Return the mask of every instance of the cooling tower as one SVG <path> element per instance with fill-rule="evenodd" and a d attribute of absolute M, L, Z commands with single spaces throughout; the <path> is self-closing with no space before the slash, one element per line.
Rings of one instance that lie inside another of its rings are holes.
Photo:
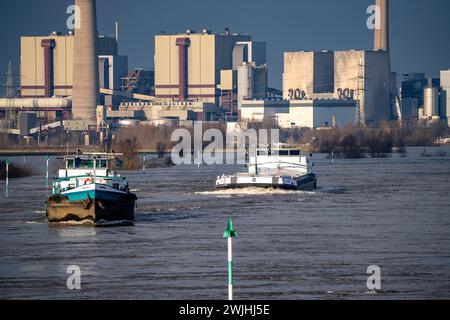
<path fill-rule="evenodd" d="M 380 22 L 379 24 L 380 28 L 375 28 L 374 41 L 374 50 L 380 50 L 389 51 L 389 0 L 376 0 L 376 4 L 380 9 L 380 18 L 379 16 Z"/>
<path fill-rule="evenodd" d="M 98 37 L 96 11 L 96 0 L 75 0 L 75 4 L 79 9 L 79 17 L 80 21 L 77 23 L 79 28 L 75 29 L 74 44 L 74 60 L 72 104 L 72 112 L 74 120 L 85 120 L 96 121 L 96 108 L 98 103 L 99 91 L 99 81 L 98 64 L 97 45 Z"/>

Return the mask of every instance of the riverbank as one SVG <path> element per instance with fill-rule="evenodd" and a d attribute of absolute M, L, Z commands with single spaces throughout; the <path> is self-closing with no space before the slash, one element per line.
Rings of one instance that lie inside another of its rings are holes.
<path fill-rule="evenodd" d="M 325 153 L 338 155 L 345 158 L 358 158 L 366 156 L 373 157 L 384 157 L 396 150 L 401 153 L 407 147 L 429 147 L 448 142 L 450 138 L 450 128 L 437 124 L 402 124 L 391 122 L 384 122 L 377 126 L 334 128 L 321 128 L 313 129 L 303 128 L 291 129 L 273 128 L 279 130 L 279 141 L 300 147 L 304 152 Z M 123 153 L 131 168 L 140 167 L 138 154 L 151 154 L 160 157 L 171 153 L 173 147 L 179 142 L 172 142 L 170 137 L 175 128 L 146 126 L 139 126 L 130 128 L 123 128 L 114 133 L 112 148 L 115 152 Z M 83 146 L 75 139 L 56 147 L 25 146 L 21 144 L 2 144 L 3 148 L 0 148 L 0 156 L 63 155 L 70 153 L 76 153 L 78 149 L 84 152 L 104 152 L 103 146 Z M 210 128 L 218 129 L 223 135 L 222 147 L 226 147 L 226 129 L 224 125 L 217 124 L 213 126 L 203 125 L 203 134 Z M 246 127 L 256 129 L 264 128 L 269 130 L 274 126 L 265 126 L 259 123 L 250 124 Z M 218 148 L 216 152 L 233 151 L 225 148 Z M 207 146 L 210 142 L 204 142 L 203 147 Z"/>

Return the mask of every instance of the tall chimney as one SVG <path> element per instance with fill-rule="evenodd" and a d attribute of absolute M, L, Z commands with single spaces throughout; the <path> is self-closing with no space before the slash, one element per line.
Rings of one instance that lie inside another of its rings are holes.
<path fill-rule="evenodd" d="M 117 53 L 118 55 L 119 47 L 119 22 L 116 22 L 115 25 L 115 37 L 117 49 Z"/>
<path fill-rule="evenodd" d="M 79 29 L 75 29 L 74 44 L 74 60 L 72 104 L 72 112 L 74 120 L 87 120 L 96 121 L 96 109 L 99 98 L 99 78 L 98 63 L 97 46 L 98 36 L 96 14 L 96 0 L 75 0 L 75 4 L 79 9 L 79 19 L 80 17 Z"/>
<path fill-rule="evenodd" d="M 379 24 L 380 28 L 375 29 L 374 38 L 374 50 L 380 50 L 389 51 L 389 0 L 376 0 L 376 4 L 380 11 L 380 17 L 376 17 L 380 19 Z"/>

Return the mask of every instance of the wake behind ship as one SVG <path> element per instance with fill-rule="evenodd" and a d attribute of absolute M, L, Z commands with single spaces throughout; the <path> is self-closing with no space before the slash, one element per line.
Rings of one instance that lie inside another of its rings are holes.
<path fill-rule="evenodd" d="M 87 221 L 92 223 L 122 221 L 134 221 L 134 209 L 137 198 L 135 194 L 130 193 L 127 179 L 108 168 L 110 161 L 117 158 L 118 154 L 99 154 L 85 154 L 69 155 L 64 157 L 65 165 L 65 169 L 60 169 L 58 173 L 58 178 L 55 178 L 52 185 L 52 195 L 47 198 L 46 205 L 46 216 L 49 222 L 68 222 L 72 221 L 81 222 Z"/>

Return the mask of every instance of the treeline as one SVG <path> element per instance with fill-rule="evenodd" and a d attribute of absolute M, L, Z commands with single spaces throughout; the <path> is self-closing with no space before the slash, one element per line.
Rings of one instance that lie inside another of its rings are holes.
<path fill-rule="evenodd" d="M 333 154 L 337 157 L 352 158 L 369 157 L 387 157 L 395 148 L 397 152 L 404 153 L 406 147 L 412 147 L 433 146 L 439 137 L 450 136 L 449 127 L 436 123 L 428 125 L 414 123 L 414 124 L 390 122 L 383 122 L 377 126 L 357 127 L 351 126 L 343 128 L 313 129 L 304 128 L 292 129 L 280 129 L 280 142 L 298 145 L 313 152 Z M 118 152 L 124 153 L 134 168 L 140 160 L 134 156 L 139 149 L 152 150 L 162 155 L 173 147 L 175 143 L 171 141 L 171 135 L 174 129 L 169 127 L 141 126 L 137 127 L 123 128 L 116 132 L 112 147 Z M 250 123 L 247 128 L 260 129 L 269 129 L 275 127 L 273 123 Z M 218 129 L 225 135 L 226 129 L 225 125 L 215 124 L 203 124 L 203 132 L 212 127 Z M 193 128 L 185 128 L 190 132 L 193 138 Z M 203 142 L 205 147 L 210 142 Z"/>
<path fill-rule="evenodd" d="M 138 150 L 145 150 L 154 152 L 158 155 L 158 159 L 146 159 L 146 168 L 165 167 L 172 165 L 172 164 L 169 158 L 165 157 L 166 152 L 171 151 L 173 144 L 171 141 L 171 136 L 174 128 L 166 126 L 155 126 L 150 125 L 146 126 L 126 127 L 120 129 L 113 135 L 112 144 L 112 150 L 118 153 L 122 153 L 124 161 L 122 167 L 116 169 L 131 170 L 136 170 L 142 168 L 143 164 L 143 160 Z"/>
<path fill-rule="evenodd" d="M 354 127 L 306 130 L 302 129 L 290 130 L 281 130 L 281 140 L 296 144 L 305 145 L 309 147 L 310 151 L 314 152 L 334 154 L 336 157 L 353 158 L 359 158 L 368 155 L 372 157 L 387 157 L 395 148 L 401 153 L 405 152 L 405 147 L 433 146 L 438 138 L 444 136 L 448 136 L 450 132 L 449 128 L 438 123 L 427 126 L 417 125 L 402 124 L 390 122 L 383 122 L 378 127 L 370 126 L 362 128 Z"/>
<path fill-rule="evenodd" d="M 412 123 L 383 122 L 376 126 L 315 129 L 302 128 L 294 129 L 280 129 L 280 142 L 299 145 L 305 150 L 322 153 L 333 153 L 336 157 L 355 158 L 367 156 L 376 157 L 387 157 L 394 148 L 400 152 L 404 152 L 406 147 L 420 147 L 433 146 L 438 138 L 450 136 L 450 131 L 448 127 L 437 123 L 430 124 Z M 128 160 L 125 165 L 135 169 L 141 165 L 141 159 L 136 154 L 140 149 L 155 152 L 162 158 L 165 153 L 171 150 L 176 143 L 171 141 L 171 136 L 175 128 L 164 126 L 147 126 L 123 127 L 114 132 L 111 146 L 114 151 L 123 153 Z M 73 132 L 68 133 L 63 131 L 58 135 L 49 137 L 41 142 L 41 146 L 47 145 L 71 148 L 84 144 L 84 138 L 81 133 Z M 23 139 L 0 133 L 0 148 L 13 148 L 25 143 Z M 247 128 L 262 129 L 278 128 L 273 122 L 248 123 Z M 203 131 L 212 128 L 219 129 L 225 138 L 226 125 L 214 123 L 214 124 L 203 123 Z M 193 138 L 193 128 L 186 127 L 190 133 Z M 35 141 L 31 141 L 29 147 L 34 147 Z M 210 142 L 203 142 L 205 147 Z"/>

